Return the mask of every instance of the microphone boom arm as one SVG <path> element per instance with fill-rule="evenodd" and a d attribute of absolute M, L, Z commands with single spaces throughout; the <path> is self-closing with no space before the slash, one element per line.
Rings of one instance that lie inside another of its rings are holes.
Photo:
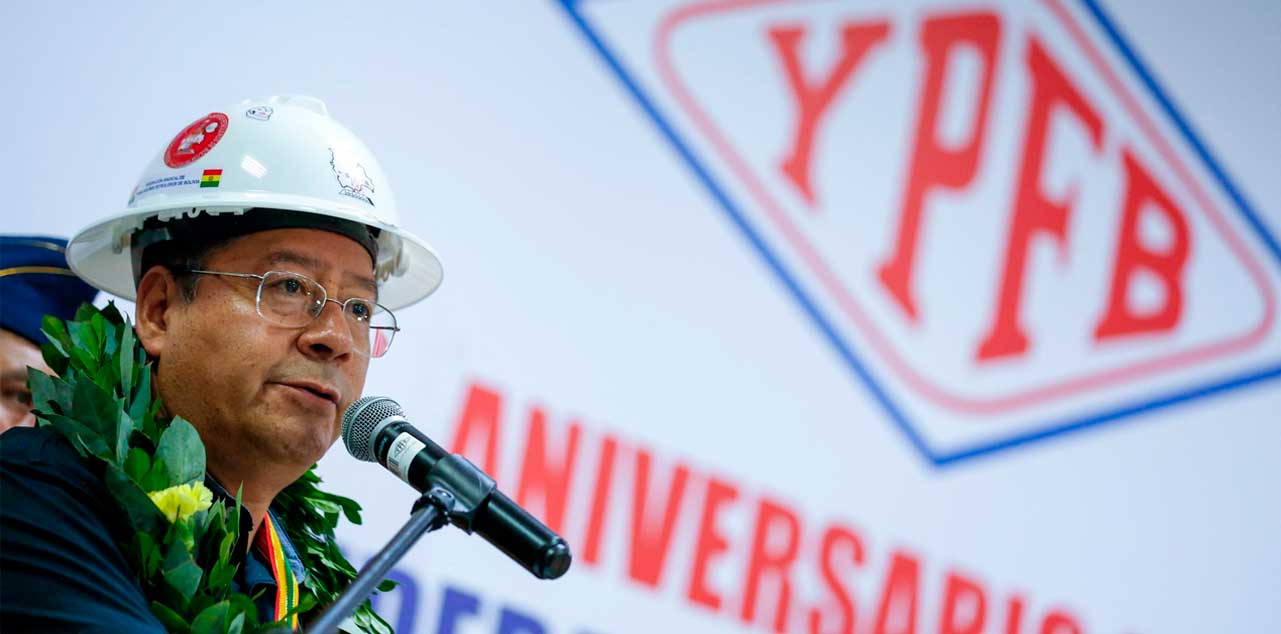
<path fill-rule="evenodd" d="M 356 578 L 306 631 L 312 634 L 335 634 L 339 625 L 369 596 L 395 565 L 423 535 L 451 523 L 469 534 L 473 532 L 473 520 L 478 510 L 485 504 L 496 489 L 496 482 L 482 470 L 460 455 L 451 454 L 435 462 L 427 476 L 432 485 L 415 503 L 410 518 L 401 530 L 373 557 L 362 567 Z"/>
<path fill-rule="evenodd" d="M 310 634 L 334 634 L 338 632 L 338 628 L 375 589 L 395 565 L 424 534 L 438 529 L 448 523 L 448 509 L 455 505 L 456 501 L 450 493 L 440 488 L 434 488 L 421 496 L 415 504 L 409 520 L 377 554 L 364 564 L 355 579 L 340 595 L 306 630 Z"/>

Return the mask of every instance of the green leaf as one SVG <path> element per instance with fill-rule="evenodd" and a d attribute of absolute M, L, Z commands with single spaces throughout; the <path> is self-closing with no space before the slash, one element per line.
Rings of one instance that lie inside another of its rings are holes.
<path fill-rule="evenodd" d="M 89 326 L 92 332 L 96 348 L 100 351 L 105 349 L 107 331 L 106 333 L 107 325 L 105 319 L 100 311 L 94 311 L 88 321 Z"/>
<path fill-rule="evenodd" d="M 188 634 L 191 630 L 191 625 L 184 619 L 170 608 L 157 601 L 152 601 L 150 607 L 152 612 L 166 629 L 171 634 Z"/>
<path fill-rule="evenodd" d="M 229 588 L 234 577 L 235 571 L 235 567 L 227 561 L 220 559 L 213 564 L 207 576 L 207 586 L 211 592 L 221 592 L 223 588 Z"/>
<path fill-rule="evenodd" d="M 378 592 L 388 592 L 394 590 L 398 585 L 398 583 L 389 579 L 385 579 L 380 582 L 376 588 Z"/>
<path fill-rule="evenodd" d="M 204 592 L 198 591 L 188 606 L 186 614 L 191 615 L 198 615 L 205 610 L 213 606 L 221 600 L 212 596 L 206 591 Z"/>
<path fill-rule="evenodd" d="M 91 382 L 94 379 L 88 369 L 96 367 L 98 363 L 96 358 L 87 350 L 78 346 L 71 348 L 68 368 L 68 372 L 73 369 L 78 370 L 88 375 Z"/>
<path fill-rule="evenodd" d="M 232 605 L 235 612 L 244 615 L 246 626 L 252 631 L 257 631 L 259 623 L 256 606 L 248 594 L 240 593 L 234 593 L 226 598 Z"/>
<path fill-rule="evenodd" d="M 114 325 L 104 323 L 103 339 L 104 349 L 104 360 L 109 360 L 116 357 L 121 345 L 121 335 L 119 334 L 120 328 Z M 113 374 L 119 366 L 113 367 L 109 365 L 105 367 L 112 368 Z"/>
<path fill-rule="evenodd" d="M 123 464 L 123 470 L 128 477 L 136 483 L 141 483 L 151 466 L 151 461 L 146 452 L 140 448 L 135 447 L 130 449 L 126 458 Z"/>
<path fill-rule="evenodd" d="M 168 531 L 164 538 L 164 542 L 172 545 L 181 544 L 185 551 L 190 555 L 195 549 L 195 541 L 192 528 L 192 522 L 188 519 L 178 519 L 170 524 Z"/>
<path fill-rule="evenodd" d="M 316 497 L 330 501 L 339 505 L 342 509 L 343 513 L 347 520 L 354 524 L 359 525 L 362 523 L 361 514 L 362 506 L 354 500 L 341 496 L 317 491 Z"/>
<path fill-rule="evenodd" d="M 72 342 L 71 355 L 73 363 L 79 362 L 79 366 L 82 370 L 97 367 L 96 361 L 101 358 L 101 343 L 100 332 L 94 328 L 92 321 L 72 321 L 67 323 L 68 331 Z"/>
<path fill-rule="evenodd" d="M 223 634 L 225 626 L 229 619 L 232 607 L 229 601 L 222 601 L 207 608 L 199 613 L 192 623 L 192 634 Z"/>
<path fill-rule="evenodd" d="M 309 594 L 302 594 L 294 608 L 290 610 L 280 619 L 276 623 L 286 624 L 294 615 L 300 615 L 314 608 L 317 604 L 315 597 Z"/>
<path fill-rule="evenodd" d="M 125 411 L 119 411 L 116 430 L 116 442 L 114 450 L 116 465 L 124 465 L 129 452 L 129 440 L 134 430 L 134 422 Z"/>
<path fill-rule="evenodd" d="M 144 416 L 142 429 L 147 430 L 146 435 L 154 440 L 153 442 L 158 443 L 159 436 L 163 431 L 165 424 L 161 419 L 162 402 L 160 398 L 152 399 Z"/>
<path fill-rule="evenodd" d="M 235 544 L 238 538 L 238 536 L 233 527 L 228 527 L 233 529 L 225 534 L 219 545 L 219 553 L 220 559 L 227 559 L 229 560 L 232 548 Z"/>
<path fill-rule="evenodd" d="M 108 302 L 106 306 L 98 310 L 107 322 L 119 326 L 129 326 L 129 320 L 119 312 L 118 308 L 115 304 L 114 300 Z"/>
<path fill-rule="evenodd" d="M 158 443 L 159 438 L 155 423 L 153 412 L 153 401 L 151 391 L 151 371 L 149 366 L 143 366 L 139 372 L 139 381 L 128 410 L 131 417 L 137 422 L 141 423 L 139 428 L 153 443 Z M 156 399 L 157 404 L 160 399 Z"/>
<path fill-rule="evenodd" d="M 141 578 L 149 579 L 159 572 L 163 560 L 160 553 L 160 549 L 151 535 L 145 532 L 136 532 L 133 538 L 133 543 L 141 569 Z"/>
<path fill-rule="evenodd" d="M 93 381 L 77 381 L 73 388 L 72 410 L 70 415 L 97 432 L 109 446 L 114 447 L 118 406 L 114 399 Z"/>
<path fill-rule="evenodd" d="M 112 459 L 113 453 L 97 430 L 86 426 L 78 420 L 65 415 L 42 415 L 41 418 L 46 421 L 56 430 L 69 439 L 82 455 L 92 455 L 107 461 Z"/>
<path fill-rule="evenodd" d="M 225 629 L 225 634 L 241 634 L 244 628 L 246 620 L 246 614 L 243 612 L 237 612 Z"/>
<path fill-rule="evenodd" d="M 68 368 L 68 356 L 58 350 L 57 344 L 49 343 L 44 343 L 40 348 L 43 359 L 55 375 L 65 375 Z"/>
<path fill-rule="evenodd" d="M 98 309 L 90 303 L 84 301 L 77 309 L 75 314 L 74 321 L 83 322 L 90 321 L 96 315 L 103 315 L 106 309 Z M 109 306 L 118 318 L 119 316 L 118 310 L 115 309 L 114 302 L 110 302 Z"/>
<path fill-rule="evenodd" d="M 87 457 L 93 455 L 93 452 L 90 450 L 79 436 L 72 437 L 73 444 L 81 456 Z M 101 458 L 105 461 L 108 458 Z"/>
<path fill-rule="evenodd" d="M 209 526 L 209 518 L 214 512 L 212 504 L 209 509 L 194 512 L 186 521 L 190 526 L 193 542 L 193 557 L 201 561 L 206 561 L 203 554 L 207 551 L 213 551 L 217 545 L 216 540 L 205 541 L 206 533 Z"/>
<path fill-rule="evenodd" d="M 395 634 L 389 624 L 373 611 L 369 601 L 365 601 L 352 615 L 353 620 L 360 628 L 366 632 L 372 632 L 378 634 Z"/>
<path fill-rule="evenodd" d="M 308 484 L 318 484 L 323 482 L 316 471 L 317 465 L 314 464 L 295 482 L 303 485 Z"/>
<path fill-rule="evenodd" d="M 119 364 L 120 387 L 119 396 L 126 398 L 131 398 L 134 376 L 135 343 L 134 332 L 131 327 L 125 326 L 122 330 L 120 345 Z"/>
<path fill-rule="evenodd" d="M 68 356 L 68 352 L 73 346 L 66 327 L 63 321 L 50 315 L 45 315 L 41 321 L 41 329 L 48 339 L 49 343 L 60 356 L 64 358 Z"/>
<path fill-rule="evenodd" d="M 62 380 L 35 369 L 28 367 L 28 385 L 31 391 L 34 409 L 48 413 L 65 414 L 72 409 L 73 397 L 72 387 Z M 50 403 L 54 405 L 56 409 L 50 407 Z"/>
<path fill-rule="evenodd" d="M 168 474 L 167 466 L 162 458 L 156 457 L 152 459 L 151 467 L 141 481 L 138 483 L 143 490 L 149 492 L 159 491 L 169 487 Z"/>
<path fill-rule="evenodd" d="M 179 417 L 175 417 L 168 428 L 161 435 L 157 448 L 156 457 L 164 460 L 167 470 L 168 486 L 187 483 L 203 478 L 206 466 L 204 446 L 197 431 L 190 423 Z"/>
<path fill-rule="evenodd" d="M 163 566 L 163 577 L 166 584 L 179 593 L 186 603 L 190 602 L 198 587 L 203 574 L 200 568 L 196 565 L 187 549 L 180 540 L 169 544 Z"/>
<path fill-rule="evenodd" d="M 153 535 L 160 534 L 165 528 L 167 520 L 143 490 L 118 467 L 108 464 L 104 474 L 104 481 L 109 491 L 117 500 L 133 528 Z"/>

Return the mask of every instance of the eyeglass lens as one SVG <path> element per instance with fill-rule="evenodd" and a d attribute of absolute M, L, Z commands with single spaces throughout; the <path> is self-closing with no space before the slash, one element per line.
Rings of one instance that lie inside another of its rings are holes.
<path fill-rule="evenodd" d="M 273 271 L 264 275 L 260 287 L 258 299 L 258 311 L 265 319 L 289 327 L 301 327 L 311 322 L 323 311 L 327 296 L 325 290 L 318 283 L 303 276 L 286 272 Z M 350 298 L 341 306 L 358 348 L 373 357 L 383 356 L 390 347 L 396 325 L 394 317 L 391 313 L 372 301 L 361 298 Z"/>

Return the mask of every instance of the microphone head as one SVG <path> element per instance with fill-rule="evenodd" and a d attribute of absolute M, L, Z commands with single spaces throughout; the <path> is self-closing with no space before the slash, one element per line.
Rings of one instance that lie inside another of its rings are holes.
<path fill-rule="evenodd" d="M 392 417 L 403 419 L 404 413 L 399 404 L 390 398 L 379 396 L 366 396 L 355 401 L 347 409 L 343 417 L 341 433 L 345 446 L 353 457 L 363 461 L 376 462 L 377 458 L 374 454 L 374 439 L 380 427 L 380 423 Z"/>

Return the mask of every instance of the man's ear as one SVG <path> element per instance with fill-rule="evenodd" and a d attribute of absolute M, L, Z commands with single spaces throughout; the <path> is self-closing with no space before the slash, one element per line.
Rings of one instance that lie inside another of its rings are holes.
<path fill-rule="evenodd" d="M 159 357 L 163 351 L 170 335 L 171 320 L 174 316 L 174 311 L 182 305 L 183 301 L 177 281 L 172 272 L 163 266 L 153 266 L 144 275 L 137 288 L 135 309 L 136 315 L 135 332 L 150 357 Z"/>

